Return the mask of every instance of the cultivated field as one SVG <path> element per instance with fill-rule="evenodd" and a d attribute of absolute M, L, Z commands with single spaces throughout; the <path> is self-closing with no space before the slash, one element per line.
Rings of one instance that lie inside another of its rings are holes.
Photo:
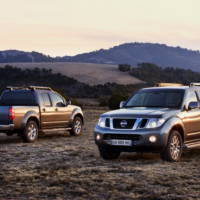
<path fill-rule="evenodd" d="M 195 150 L 185 153 L 181 162 L 177 163 L 170 163 L 161 161 L 158 155 L 146 154 L 140 155 L 124 153 L 118 160 L 112 161 L 105 161 L 100 158 L 96 147 L 93 140 L 92 133 L 98 117 L 105 110 L 93 109 L 85 109 L 86 122 L 82 137 L 70 137 L 67 133 L 51 134 L 42 137 L 34 144 L 26 144 L 21 142 L 21 140 L 15 137 L 9 137 L 0 136 L 0 199 L 15 199 L 19 200 L 28 199 L 55 199 L 59 200 L 64 199 L 76 200 L 91 199 L 144 199 L 148 200 L 169 199 L 179 200 L 196 199 L 200 199 L 200 150 Z"/>
<path fill-rule="evenodd" d="M 131 76 L 127 73 L 119 71 L 117 65 L 100 64 L 80 63 L 70 63 L 65 62 L 51 63 L 47 63 L 43 62 L 45 63 L 10 63 L 10 65 L 22 68 L 36 68 L 34 67 L 52 69 L 54 73 L 55 72 L 58 72 L 70 77 L 72 77 L 80 81 L 81 82 L 86 83 L 91 85 L 104 84 L 108 82 L 112 83 L 125 84 L 135 84 L 142 83 L 142 81 L 138 80 L 138 79 Z M 7 64 L 1 62 L 0 67 L 2 67 L 6 65 Z"/>

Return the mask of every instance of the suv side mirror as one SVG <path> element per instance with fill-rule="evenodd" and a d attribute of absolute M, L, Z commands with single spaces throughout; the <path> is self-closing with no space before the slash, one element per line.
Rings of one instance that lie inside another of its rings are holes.
<path fill-rule="evenodd" d="M 127 101 L 121 101 L 119 107 L 122 108 L 123 108 L 126 102 Z"/>
<path fill-rule="evenodd" d="M 192 110 L 198 108 L 199 106 L 198 102 L 190 102 L 188 106 L 188 110 Z"/>

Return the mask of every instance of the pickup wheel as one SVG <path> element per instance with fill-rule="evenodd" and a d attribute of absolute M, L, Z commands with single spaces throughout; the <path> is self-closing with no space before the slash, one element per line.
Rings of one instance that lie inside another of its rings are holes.
<path fill-rule="evenodd" d="M 120 151 L 113 149 L 112 149 L 108 147 L 99 146 L 98 149 L 99 147 L 99 152 L 101 157 L 105 160 L 110 160 L 117 159 L 120 155 Z"/>
<path fill-rule="evenodd" d="M 33 142 L 36 140 L 37 140 L 38 136 L 38 126 L 36 122 L 32 120 L 31 120 L 27 122 L 26 126 L 23 131 L 22 134 L 22 138 L 24 142 L 32 143 Z"/>
<path fill-rule="evenodd" d="M 72 129 L 70 130 L 70 134 L 74 136 L 77 136 L 81 134 L 82 132 L 83 122 L 81 118 L 77 116 L 76 116 L 73 121 L 72 124 Z"/>
<path fill-rule="evenodd" d="M 182 138 L 179 132 L 175 130 L 173 130 L 170 135 L 168 141 L 167 145 L 165 149 L 161 154 L 161 158 L 166 161 L 176 162 L 180 160 L 182 153 L 183 143 Z"/>

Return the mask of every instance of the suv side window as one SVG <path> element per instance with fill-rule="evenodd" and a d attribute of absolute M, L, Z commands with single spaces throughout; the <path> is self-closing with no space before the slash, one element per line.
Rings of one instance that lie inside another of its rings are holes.
<path fill-rule="evenodd" d="M 65 102 L 63 98 L 59 95 L 55 93 L 50 93 L 51 98 L 54 106 L 59 107 L 64 107 L 65 106 Z"/>
<path fill-rule="evenodd" d="M 42 101 L 43 101 L 43 105 L 46 107 L 50 107 L 51 105 L 51 103 L 50 98 L 48 93 L 41 93 Z"/>

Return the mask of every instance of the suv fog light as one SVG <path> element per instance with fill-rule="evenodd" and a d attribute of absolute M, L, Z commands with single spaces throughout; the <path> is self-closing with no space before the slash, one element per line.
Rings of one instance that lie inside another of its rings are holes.
<path fill-rule="evenodd" d="M 156 136 L 150 136 L 149 139 L 149 141 L 153 143 L 156 142 L 157 139 Z"/>
<path fill-rule="evenodd" d="M 96 136 L 96 140 L 100 140 L 101 138 L 100 134 L 97 134 Z"/>

